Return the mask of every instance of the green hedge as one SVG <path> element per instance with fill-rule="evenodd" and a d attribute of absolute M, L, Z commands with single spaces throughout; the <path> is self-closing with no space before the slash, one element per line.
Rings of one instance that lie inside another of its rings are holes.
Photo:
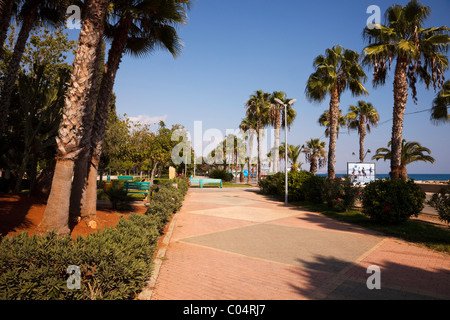
<path fill-rule="evenodd" d="M 225 171 L 227 170 L 214 169 L 209 172 L 209 177 L 213 179 L 221 179 L 226 182 L 232 181 L 234 176 L 233 175 L 232 173 Z"/>
<path fill-rule="evenodd" d="M 366 185 L 362 192 L 362 196 L 363 212 L 374 221 L 381 224 L 399 224 L 407 220 L 412 216 L 417 216 L 423 209 L 426 196 L 419 186 L 412 180 L 404 181 L 400 179 L 393 180 L 387 179 L 377 180 Z"/>
<path fill-rule="evenodd" d="M 64 299 L 85 300 L 92 299 L 123 300 L 135 298 L 151 275 L 153 258 L 161 231 L 174 212 L 180 208 L 189 183 L 184 179 L 176 182 L 179 189 L 167 184 L 162 186 L 152 195 L 150 207 L 146 215 L 131 214 L 128 218 L 122 218 L 115 227 L 110 227 L 93 234 L 73 240 L 70 236 L 60 237 L 51 231 L 43 236 L 33 235 L 29 236 L 26 232 L 2 238 L 0 244 L 0 300 L 25 299 L 41 300 L 52 299 Z M 81 289 L 70 290 L 67 285 L 67 268 L 72 265 L 79 266 L 81 273 Z"/>
<path fill-rule="evenodd" d="M 440 192 L 433 194 L 432 198 L 427 202 L 427 204 L 434 208 L 438 213 L 440 220 L 445 222 L 450 225 L 450 183 L 448 186 L 441 189 Z"/>
<path fill-rule="evenodd" d="M 319 203 L 322 202 L 322 189 L 325 178 L 314 175 L 306 171 L 290 171 L 288 174 L 288 201 L 307 201 L 315 203 Z M 285 196 L 285 173 L 280 172 L 275 174 L 267 176 L 258 183 L 262 194 L 275 196 L 280 198 Z"/>

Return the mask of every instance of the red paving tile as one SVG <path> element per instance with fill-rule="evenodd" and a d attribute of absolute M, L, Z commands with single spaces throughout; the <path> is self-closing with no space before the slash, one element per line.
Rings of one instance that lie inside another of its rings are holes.
<path fill-rule="evenodd" d="M 298 210 L 295 215 L 286 217 L 286 210 L 294 210 L 270 201 L 255 193 L 236 190 L 227 190 L 222 193 L 216 190 L 210 193 L 191 189 L 181 212 L 177 215 L 170 243 L 158 274 L 151 296 L 152 300 L 277 300 L 322 299 L 333 297 L 332 292 L 340 291 L 340 298 L 345 299 L 345 289 L 352 288 L 348 281 L 361 284 L 361 297 L 369 297 L 370 290 L 364 289 L 368 275 L 366 271 L 370 265 L 380 266 L 382 288 L 390 288 L 389 294 L 406 293 L 392 297 L 417 297 L 413 294 L 440 299 L 450 299 L 450 256 L 399 240 L 387 238 L 367 250 L 351 263 L 344 264 L 340 261 L 334 261 L 331 253 L 327 249 L 327 243 L 348 234 L 350 239 L 356 239 L 354 234 L 358 234 L 359 241 L 363 239 L 362 235 L 366 234 L 373 239 L 375 233 L 362 228 L 339 222 L 315 213 Z M 299 232 L 316 230 L 324 237 L 313 241 L 322 241 L 323 245 L 316 246 L 318 261 L 323 264 L 335 264 L 341 267 L 335 270 L 318 268 L 312 263 L 301 266 L 278 262 L 192 243 L 184 242 L 183 239 L 230 230 L 245 230 L 249 226 L 260 224 L 277 225 L 298 228 Z M 245 207 L 256 214 L 260 208 L 281 210 L 280 218 L 256 223 L 237 217 L 234 212 L 234 219 L 205 214 L 195 214 L 197 210 L 229 207 L 233 211 L 233 196 L 242 199 L 253 200 L 254 204 L 242 204 L 241 209 Z M 215 197 L 221 200 L 219 204 L 210 201 Z M 347 251 L 355 245 L 349 242 Z M 229 204 L 223 201 L 226 197 L 230 200 Z"/>

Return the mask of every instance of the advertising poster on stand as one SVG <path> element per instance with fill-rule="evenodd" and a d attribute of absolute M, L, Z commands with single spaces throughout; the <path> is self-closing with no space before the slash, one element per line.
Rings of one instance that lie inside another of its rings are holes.
<path fill-rule="evenodd" d="M 375 181 L 376 177 L 375 170 L 375 163 L 348 163 L 347 172 L 348 175 L 354 179 L 355 184 L 359 183 L 362 185 L 364 185 L 373 181 Z"/>

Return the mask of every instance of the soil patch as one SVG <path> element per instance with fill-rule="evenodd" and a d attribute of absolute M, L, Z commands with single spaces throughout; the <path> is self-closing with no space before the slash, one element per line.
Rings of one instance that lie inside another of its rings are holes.
<path fill-rule="evenodd" d="M 26 231 L 30 234 L 34 234 L 36 229 L 43 217 L 46 206 L 46 201 L 36 197 L 29 197 L 25 195 L 19 195 L 0 193 L 0 236 L 11 235 Z M 142 204 L 132 206 L 130 210 L 123 212 L 114 211 L 108 204 L 99 204 L 97 210 L 97 229 L 93 229 L 88 226 L 86 221 L 82 220 L 76 225 L 72 231 L 71 236 L 75 238 L 80 235 L 83 236 L 103 229 L 107 227 L 115 226 L 121 217 L 128 217 L 132 212 L 143 215 L 146 211 L 146 207 Z"/>

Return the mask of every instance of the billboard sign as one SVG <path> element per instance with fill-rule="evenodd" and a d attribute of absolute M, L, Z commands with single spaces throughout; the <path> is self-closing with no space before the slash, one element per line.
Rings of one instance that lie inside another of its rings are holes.
<path fill-rule="evenodd" d="M 347 165 L 347 174 L 354 179 L 354 184 L 359 183 L 362 185 L 364 185 L 373 181 L 375 181 L 376 177 L 375 170 L 375 163 L 363 163 L 349 162 Z"/>

